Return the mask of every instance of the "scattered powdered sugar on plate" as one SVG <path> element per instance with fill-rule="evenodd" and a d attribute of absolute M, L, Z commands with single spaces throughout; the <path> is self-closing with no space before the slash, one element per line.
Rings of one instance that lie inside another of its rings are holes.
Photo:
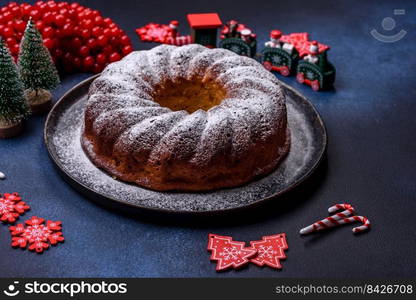
<path fill-rule="evenodd" d="M 54 108 L 45 127 L 46 139 L 48 150 L 60 169 L 79 185 L 82 185 L 95 193 L 112 200 L 145 209 L 160 209 L 172 212 L 206 212 L 244 207 L 258 201 L 278 195 L 294 186 L 309 175 L 321 158 L 326 145 L 326 134 L 319 117 L 309 102 L 291 89 L 283 85 L 288 96 L 287 101 L 288 120 L 291 133 L 291 148 L 289 154 L 275 171 L 265 177 L 240 187 L 201 193 L 157 192 L 134 185 L 116 180 L 93 165 L 82 149 L 80 141 L 83 123 L 84 107 L 86 100 L 86 93 L 68 93 Z M 87 90 L 91 79 L 76 87 Z"/>

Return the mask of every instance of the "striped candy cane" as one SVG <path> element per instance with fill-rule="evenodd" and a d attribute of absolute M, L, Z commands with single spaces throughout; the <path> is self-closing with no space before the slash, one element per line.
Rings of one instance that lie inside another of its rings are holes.
<path fill-rule="evenodd" d="M 351 216 L 351 217 L 340 220 L 340 224 L 348 224 L 354 222 L 359 222 L 363 223 L 363 225 L 356 227 L 355 227 L 352 229 L 353 233 L 357 233 L 362 232 L 369 229 L 371 225 L 369 220 L 368 219 L 368 218 L 361 216 Z"/>
<path fill-rule="evenodd" d="M 300 234 L 304 235 L 315 231 L 319 231 L 328 228 L 340 225 L 346 223 L 341 223 L 341 219 L 342 220 L 354 214 L 355 210 L 350 204 L 337 204 L 330 207 L 328 210 L 329 213 L 332 213 L 342 209 L 344 209 L 344 211 L 336 213 L 331 216 L 316 222 L 300 230 Z"/>
<path fill-rule="evenodd" d="M 354 209 L 352 205 L 348 204 L 336 204 L 332 206 L 327 211 L 331 214 L 341 209 L 351 211 L 349 212 L 354 213 Z"/>

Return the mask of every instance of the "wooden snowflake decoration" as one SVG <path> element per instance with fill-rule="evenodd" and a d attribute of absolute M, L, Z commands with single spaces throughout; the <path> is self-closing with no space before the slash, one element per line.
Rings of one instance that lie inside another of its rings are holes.
<path fill-rule="evenodd" d="M 7 223 L 13 223 L 30 208 L 21 198 L 18 193 L 6 193 L 2 195 L 0 193 L 0 221 Z"/>
<path fill-rule="evenodd" d="M 32 251 L 36 251 L 38 253 L 42 253 L 43 251 L 48 249 L 51 245 L 55 245 L 65 240 L 61 231 L 61 221 L 53 221 L 49 220 L 44 224 L 45 220 L 41 218 L 35 216 L 30 219 L 25 221 L 25 224 L 18 224 L 15 226 L 10 226 L 9 229 L 11 233 L 12 237 L 12 241 L 11 246 L 15 248 L 19 247 L 25 249 L 28 245 L 28 249 Z"/>

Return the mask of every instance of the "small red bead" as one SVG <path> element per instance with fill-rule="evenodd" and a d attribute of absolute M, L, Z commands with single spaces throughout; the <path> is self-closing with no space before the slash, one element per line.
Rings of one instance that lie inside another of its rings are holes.
<path fill-rule="evenodd" d="M 111 35 L 114 37 L 116 37 L 120 35 L 120 30 L 117 28 L 112 28 L 111 31 Z"/>
<path fill-rule="evenodd" d="M 120 54 L 116 52 L 112 53 L 109 57 L 109 62 L 115 62 L 120 60 L 121 58 Z"/>
<path fill-rule="evenodd" d="M 63 57 L 64 57 L 64 59 L 66 63 L 70 63 L 71 60 L 72 62 L 73 56 L 70 52 L 66 52 Z"/>
<path fill-rule="evenodd" d="M 21 10 L 19 6 L 15 6 L 11 8 L 11 14 L 15 17 L 19 17 L 21 14 Z"/>
<path fill-rule="evenodd" d="M 53 1 L 48 1 L 48 3 L 47 3 L 49 11 L 53 11 L 54 12 L 58 10 L 59 9 L 57 4 Z"/>
<path fill-rule="evenodd" d="M 68 15 L 70 19 L 75 19 L 77 15 L 76 10 L 72 9 L 68 10 Z"/>
<path fill-rule="evenodd" d="M 88 19 L 84 21 L 81 25 L 83 28 L 91 30 L 92 29 L 94 25 L 91 19 Z"/>
<path fill-rule="evenodd" d="M 76 9 L 81 5 L 79 3 L 75 2 L 74 2 L 70 4 L 71 9 Z"/>
<path fill-rule="evenodd" d="M 38 6 L 38 8 L 41 12 L 42 14 L 48 10 L 48 6 L 44 3 L 44 4 Z"/>
<path fill-rule="evenodd" d="M 54 22 L 55 18 L 56 17 L 52 14 L 53 13 L 49 11 L 44 14 L 42 19 L 46 24 L 50 24 Z"/>
<path fill-rule="evenodd" d="M 126 45 L 128 46 L 124 46 L 122 49 L 123 54 L 126 55 L 127 55 L 133 51 L 133 49 L 131 45 Z"/>
<path fill-rule="evenodd" d="M 92 10 L 90 8 L 86 8 L 84 11 L 85 18 L 89 19 L 93 16 L 92 14 Z"/>
<path fill-rule="evenodd" d="M 126 35 L 124 35 L 120 37 L 120 43 L 125 46 L 127 46 L 131 44 L 130 38 Z"/>
<path fill-rule="evenodd" d="M 97 26 L 93 27 L 91 31 L 92 35 L 96 37 L 100 36 L 103 32 L 103 29 L 101 27 Z"/>
<path fill-rule="evenodd" d="M 10 49 L 10 50 L 13 56 L 14 55 L 18 55 L 19 51 L 19 44 L 14 44 Z"/>
<path fill-rule="evenodd" d="M 21 9 L 22 9 L 22 13 L 24 16 L 28 16 L 29 15 L 32 8 L 31 5 L 22 4 Z"/>
<path fill-rule="evenodd" d="M 82 29 L 81 31 L 81 35 L 80 33 L 81 37 L 83 37 L 84 39 L 88 39 L 90 36 L 90 31 L 87 29 Z"/>
<path fill-rule="evenodd" d="M 22 20 L 15 20 L 14 23 L 14 29 L 19 32 L 23 32 L 25 30 L 26 26 L 25 22 Z"/>
<path fill-rule="evenodd" d="M 73 63 L 76 69 L 77 67 L 77 69 L 81 68 L 82 64 L 82 62 L 81 58 L 77 57 L 74 57 L 73 59 Z"/>
<path fill-rule="evenodd" d="M 8 11 L 4 11 L 6 12 L 3 12 L 3 17 L 4 21 L 2 22 L 7 22 L 12 20 L 13 18 L 12 14 Z"/>
<path fill-rule="evenodd" d="M 83 63 L 84 67 L 85 67 L 89 68 L 93 66 L 95 62 L 93 57 L 92 56 L 88 56 L 84 58 Z"/>
<path fill-rule="evenodd" d="M 50 38 L 54 36 L 55 32 L 53 28 L 49 26 L 44 28 L 42 34 L 43 38 Z"/>
<path fill-rule="evenodd" d="M 108 56 L 112 54 L 113 52 L 113 47 L 110 45 L 108 45 L 104 47 L 102 51 L 104 54 Z"/>
<path fill-rule="evenodd" d="M 40 19 L 41 18 L 41 14 L 40 10 L 36 9 L 35 9 L 31 11 L 30 14 L 30 15 L 34 21 L 36 21 Z"/>
<path fill-rule="evenodd" d="M 97 10 L 93 10 L 91 14 L 91 15 L 94 19 L 99 16 L 100 16 L 100 12 Z"/>
<path fill-rule="evenodd" d="M 97 44 L 100 46 L 105 47 L 103 46 L 107 45 L 108 41 L 108 37 L 105 36 L 105 35 L 101 35 L 97 37 Z"/>
<path fill-rule="evenodd" d="M 56 48 L 53 53 L 53 56 L 57 58 L 59 58 L 63 56 L 63 52 L 62 49 L 58 48 Z"/>
<path fill-rule="evenodd" d="M 69 16 L 68 15 L 68 9 L 64 8 L 62 8 L 59 10 L 59 14 L 63 15 L 65 17 Z"/>
<path fill-rule="evenodd" d="M 67 7 L 68 5 L 68 3 L 66 2 L 60 2 L 57 4 L 59 9 L 62 9 Z"/>
<path fill-rule="evenodd" d="M 16 44 L 18 43 L 16 42 L 15 38 L 11 37 L 9 37 L 6 39 L 6 43 L 9 48 L 11 48 Z"/>
<path fill-rule="evenodd" d="M 103 35 L 104 35 L 108 38 L 112 37 L 111 36 L 111 29 L 109 28 L 105 28 L 103 31 Z"/>
<path fill-rule="evenodd" d="M 103 20 L 105 24 L 109 25 L 114 23 L 113 22 L 110 18 L 104 18 L 104 20 Z"/>
<path fill-rule="evenodd" d="M 54 41 L 50 38 L 45 38 L 43 41 L 44 45 L 50 50 L 54 47 Z"/>
<path fill-rule="evenodd" d="M 96 39 L 92 38 L 91 38 L 87 40 L 87 46 L 92 49 L 93 49 L 97 46 L 97 42 Z"/>
<path fill-rule="evenodd" d="M 107 59 L 105 55 L 101 53 L 97 55 L 96 58 L 97 63 L 100 64 L 104 65 L 107 61 Z"/>
<path fill-rule="evenodd" d="M 80 35 L 81 31 L 81 28 L 77 25 L 75 25 L 73 29 L 75 35 Z"/>
<path fill-rule="evenodd" d="M 81 46 L 79 49 L 79 54 L 83 57 L 84 57 L 88 56 L 90 52 L 90 48 L 86 46 Z"/>
<path fill-rule="evenodd" d="M 35 24 L 35 25 L 39 31 L 43 31 L 45 27 L 45 23 L 41 20 L 38 20 Z"/>
<path fill-rule="evenodd" d="M 55 31 L 55 36 L 58 37 L 63 37 L 62 30 L 60 28 L 56 28 Z"/>
<path fill-rule="evenodd" d="M 116 48 L 118 48 L 120 45 L 119 38 L 117 37 L 111 37 L 109 41 L 111 45 L 112 45 Z"/>
<path fill-rule="evenodd" d="M 104 19 L 100 16 L 96 16 L 94 19 L 95 26 L 96 25 L 98 25 L 99 26 L 103 24 L 104 23 Z"/>
<path fill-rule="evenodd" d="M 71 45 L 74 49 L 78 49 L 82 46 L 82 42 L 80 38 L 78 37 L 76 37 L 71 40 Z"/>
<path fill-rule="evenodd" d="M 3 37 L 8 38 L 8 37 L 12 37 L 14 36 L 14 32 L 12 28 L 8 26 L 6 26 L 3 30 Z"/>
<path fill-rule="evenodd" d="M 74 32 L 72 24 L 68 23 L 64 25 L 62 29 L 62 32 L 64 36 L 71 36 Z"/>
<path fill-rule="evenodd" d="M 65 23 L 66 18 L 63 15 L 59 14 L 55 16 L 55 18 L 54 23 L 58 26 L 63 26 Z"/>
<path fill-rule="evenodd" d="M 94 74 L 100 73 L 103 69 L 104 68 L 103 65 L 102 65 L 95 63 L 92 69 L 93 73 L 96 73 Z"/>

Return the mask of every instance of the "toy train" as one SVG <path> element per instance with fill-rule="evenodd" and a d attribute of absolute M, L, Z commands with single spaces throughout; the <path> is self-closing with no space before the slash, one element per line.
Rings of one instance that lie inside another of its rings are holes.
<path fill-rule="evenodd" d="M 136 30 L 142 41 L 151 41 L 168 44 L 181 45 L 192 43 L 197 43 L 212 48 L 216 47 L 217 35 L 218 28 L 222 26 L 219 47 L 227 49 L 241 55 L 257 58 L 267 70 L 278 72 L 284 76 L 296 75 L 296 79 L 299 83 L 308 85 L 315 91 L 331 89 L 335 80 L 335 67 L 328 61 L 327 54 L 329 46 L 314 41 L 310 41 L 307 33 L 293 33 L 285 36 L 278 30 L 272 30 L 270 34 L 270 41 L 266 42 L 263 49 L 258 54 L 256 35 L 250 28 L 234 20 L 229 21 L 223 27 L 219 16 L 215 13 L 208 14 L 188 14 L 187 18 L 191 29 L 191 35 L 180 36 L 177 31 L 178 21 L 173 21 L 168 25 L 162 25 L 151 23 Z"/>
<path fill-rule="evenodd" d="M 315 91 L 331 89 L 335 80 L 335 68 L 327 59 L 328 46 L 320 44 L 315 41 L 309 41 L 307 33 L 299 33 L 288 35 L 283 37 L 279 30 L 272 30 L 270 36 L 270 41 L 265 43 L 265 48 L 257 55 L 256 50 L 257 46 L 255 34 L 249 29 L 233 20 L 226 24 L 222 30 L 221 39 L 219 46 L 225 48 L 241 55 L 253 57 L 257 56 L 260 61 L 267 70 L 274 71 L 279 73 L 284 76 L 296 75 L 296 78 L 299 83 L 309 85 Z"/>

